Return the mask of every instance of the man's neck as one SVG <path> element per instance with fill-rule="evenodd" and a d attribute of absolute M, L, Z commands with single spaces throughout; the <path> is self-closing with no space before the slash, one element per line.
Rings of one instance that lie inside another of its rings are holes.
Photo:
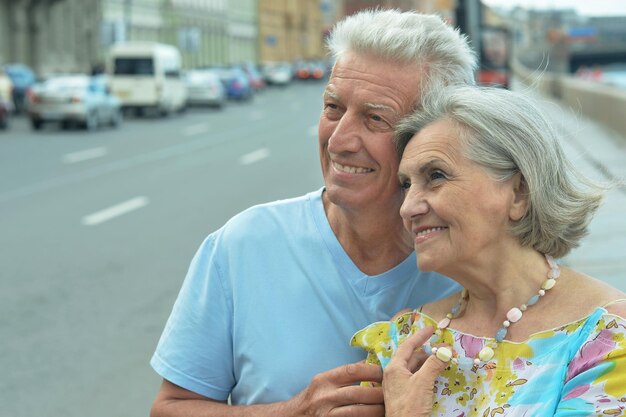
<path fill-rule="evenodd" d="M 357 210 L 347 210 L 336 205 L 324 198 L 324 208 L 331 228 L 345 251 L 358 268 L 367 275 L 376 275 L 386 272 L 401 263 L 413 250 L 412 243 L 410 237 L 404 228 L 399 213 L 399 207 L 380 207 Z"/>

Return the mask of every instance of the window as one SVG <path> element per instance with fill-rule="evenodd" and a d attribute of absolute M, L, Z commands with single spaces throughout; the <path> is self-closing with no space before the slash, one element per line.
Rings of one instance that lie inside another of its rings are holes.
<path fill-rule="evenodd" d="M 115 58 L 114 73 L 116 75 L 154 75 L 154 66 L 152 58 Z"/>

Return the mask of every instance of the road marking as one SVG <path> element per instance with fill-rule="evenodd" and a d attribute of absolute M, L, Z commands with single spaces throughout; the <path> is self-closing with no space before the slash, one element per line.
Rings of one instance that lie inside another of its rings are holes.
<path fill-rule="evenodd" d="M 88 226 L 94 226 L 138 209 L 147 205 L 149 202 L 148 198 L 140 196 L 91 214 L 83 217 L 81 221 L 82 224 Z"/>
<path fill-rule="evenodd" d="M 209 128 L 210 127 L 208 123 L 202 123 L 200 124 L 192 125 L 185 128 L 183 132 L 185 136 L 193 136 L 200 135 L 200 134 L 208 132 Z"/>
<path fill-rule="evenodd" d="M 107 149 L 103 147 L 97 147 L 99 148 L 94 148 L 76 152 L 65 154 L 62 158 L 63 163 L 70 164 L 84 161 L 101 157 L 108 153 Z"/>
<path fill-rule="evenodd" d="M 248 165 L 259 161 L 266 158 L 270 156 L 270 151 L 266 148 L 261 148 L 255 151 L 242 155 L 239 159 L 240 164 L 244 165 Z"/>
<path fill-rule="evenodd" d="M 308 130 L 309 137 L 310 136 L 318 136 L 318 125 L 312 125 Z"/>

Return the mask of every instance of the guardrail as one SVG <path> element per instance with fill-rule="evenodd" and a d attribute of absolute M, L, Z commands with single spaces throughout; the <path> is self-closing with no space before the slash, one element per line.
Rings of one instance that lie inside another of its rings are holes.
<path fill-rule="evenodd" d="M 576 111 L 616 131 L 626 140 L 626 90 L 593 81 L 579 79 L 567 74 L 559 74 L 537 71 L 532 71 L 517 62 L 512 62 L 511 67 L 513 74 L 525 84 L 532 86 L 544 94 L 556 98 Z"/>

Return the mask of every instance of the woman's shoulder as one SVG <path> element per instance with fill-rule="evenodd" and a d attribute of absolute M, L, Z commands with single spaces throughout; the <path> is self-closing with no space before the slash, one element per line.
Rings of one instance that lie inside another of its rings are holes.
<path fill-rule="evenodd" d="M 622 295 L 622 298 L 617 298 L 614 300 L 607 303 L 603 306 L 607 311 L 610 314 L 617 316 L 626 322 L 626 296 Z"/>
<path fill-rule="evenodd" d="M 603 281 L 580 272 L 575 271 L 568 268 L 565 273 L 564 285 L 557 285 L 554 290 L 557 290 L 558 300 L 553 306 L 560 313 L 554 315 L 563 317 L 570 316 L 576 317 L 583 313 L 588 314 L 599 307 L 603 307 L 610 313 L 626 318 L 626 293 L 625 293 Z"/>

